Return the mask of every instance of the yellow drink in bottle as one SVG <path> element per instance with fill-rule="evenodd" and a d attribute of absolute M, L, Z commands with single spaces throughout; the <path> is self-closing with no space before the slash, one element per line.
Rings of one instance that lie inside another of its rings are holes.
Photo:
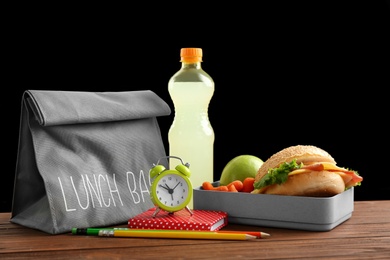
<path fill-rule="evenodd" d="M 180 157 L 184 163 L 189 162 L 191 175 L 190 179 L 194 188 L 202 185 L 204 181 L 213 182 L 214 152 L 214 143 L 215 135 L 208 116 L 208 110 L 209 104 L 214 92 L 214 82 L 210 76 L 201 68 L 202 50 L 198 48 L 184 48 L 181 50 L 182 62 L 182 68 L 170 78 L 168 85 L 168 90 L 174 104 L 175 112 L 173 122 L 168 132 L 169 150 L 169 155 Z M 176 159 L 170 159 L 170 168 L 174 168 L 177 163 Z M 189 208 L 193 208 L 193 200 L 190 200 Z"/>

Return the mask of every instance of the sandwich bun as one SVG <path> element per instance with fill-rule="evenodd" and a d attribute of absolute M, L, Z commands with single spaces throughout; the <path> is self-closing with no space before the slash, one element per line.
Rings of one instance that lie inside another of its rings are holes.
<path fill-rule="evenodd" d="M 344 179 L 342 178 L 342 174 L 337 173 L 337 171 L 317 170 L 304 170 L 304 173 L 289 175 L 286 182 L 279 184 L 273 184 L 259 189 L 255 189 L 252 193 L 298 196 L 303 196 L 326 197 L 333 196 L 343 192 L 346 188 Z M 318 163 L 325 163 L 333 165 L 336 165 L 336 162 L 332 156 L 327 152 L 315 146 L 309 145 L 296 145 L 284 149 L 276 153 L 263 163 L 259 169 L 255 178 L 255 182 L 259 181 L 267 174 L 269 169 L 277 168 L 284 163 L 289 163 L 296 159 L 296 164 L 311 165 Z"/>

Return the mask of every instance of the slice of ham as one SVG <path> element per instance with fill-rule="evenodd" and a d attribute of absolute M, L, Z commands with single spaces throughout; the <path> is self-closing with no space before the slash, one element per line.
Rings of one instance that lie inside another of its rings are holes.
<path fill-rule="evenodd" d="M 337 173 L 343 178 L 346 188 L 351 188 L 349 187 L 355 186 L 360 182 L 364 179 L 363 178 L 355 173 L 356 172 L 350 171 L 345 171 L 341 172 L 337 171 L 336 173 Z"/>
<path fill-rule="evenodd" d="M 292 175 L 306 173 L 312 171 L 324 171 L 322 170 L 333 172 L 339 174 L 342 178 L 345 184 L 346 189 L 356 185 L 364 179 L 353 171 L 351 171 L 344 168 L 339 167 L 334 164 L 327 162 L 319 162 L 321 163 L 316 163 L 302 166 L 301 168 L 293 171 L 288 174 L 289 176 Z"/>

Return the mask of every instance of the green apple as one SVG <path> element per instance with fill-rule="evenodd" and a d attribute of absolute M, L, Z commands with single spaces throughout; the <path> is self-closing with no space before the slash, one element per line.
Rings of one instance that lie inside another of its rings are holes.
<path fill-rule="evenodd" d="M 251 155 L 239 155 L 234 158 L 227 163 L 223 170 L 221 174 L 220 181 L 220 185 L 226 185 L 236 180 L 244 181 L 245 178 L 250 177 L 255 177 L 259 168 L 264 163 L 261 159 L 255 156 Z"/>

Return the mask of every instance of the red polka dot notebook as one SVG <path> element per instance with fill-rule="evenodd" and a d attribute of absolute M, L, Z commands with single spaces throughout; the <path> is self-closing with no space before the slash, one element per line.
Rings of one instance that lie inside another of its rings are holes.
<path fill-rule="evenodd" d="M 152 208 L 144 212 L 129 219 L 128 222 L 128 227 L 134 229 L 156 229 L 179 230 L 195 230 L 216 231 L 227 225 L 228 220 L 227 213 L 222 211 L 202 210 L 192 209 L 192 215 L 184 209 L 170 214 L 162 209 L 155 217 L 152 216 L 156 209 L 157 208 Z"/>

